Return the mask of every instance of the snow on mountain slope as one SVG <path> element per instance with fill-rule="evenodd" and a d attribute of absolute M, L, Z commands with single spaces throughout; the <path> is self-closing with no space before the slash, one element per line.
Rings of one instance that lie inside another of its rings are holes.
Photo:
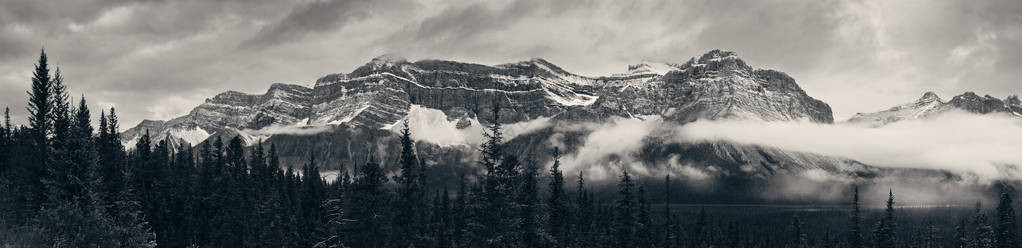
<path fill-rule="evenodd" d="M 465 143 L 479 133 L 468 134 L 463 131 L 492 119 L 494 104 L 500 105 L 500 122 L 513 129 L 516 125 L 560 118 L 564 120 L 598 122 L 608 117 L 661 116 L 664 120 L 684 123 L 700 119 L 740 118 L 773 121 L 807 120 L 828 123 L 832 121 L 829 105 L 808 96 L 788 75 L 774 71 L 753 69 L 732 52 L 715 50 L 682 64 L 646 62 L 630 67 L 628 74 L 592 78 L 571 73 L 541 58 L 492 66 L 441 60 L 423 60 L 412 62 L 398 56 L 386 55 L 375 58 L 349 73 L 330 74 L 318 79 L 312 88 L 298 85 L 273 84 L 262 96 L 229 91 L 207 100 L 185 116 L 164 122 L 147 122 L 125 132 L 125 141 L 136 139 L 148 129 L 155 138 L 170 136 L 187 143 L 206 137 L 240 135 L 249 140 L 267 139 L 273 136 L 272 130 L 299 125 L 332 128 L 387 128 L 407 117 L 424 118 L 429 127 L 443 129 L 451 135 L 433 140 L 442 144 Z"/>
<path fill-rule="evenodd" d="M 601 85 L 596 92 L 602 97 L 594 103 L 605 111 L 620 112 L 621 116 L 640 115 L 662 115 L 668 120 L 684 123 L 702 119 L 749 119 L 771 121 L 786 121 L 809 120 L 814 122 L 829 123 L 833 121 L 830 107 L 825 103 L 809 96 L 786 74 L 771 70 L 754 69 L 746 64 L 732 52 L 714 50 L 698 58 L 695 58 L 664 75 L 644 74 L 622 77 L 611 77 L 601 78 L 596 84 Z"/>
<path fill-rule="evenodd" d="M 477 145 L 485 140 L 484 134 L 486 126 L 474 117 L 459 117 L 449 116 L 442 111 L 412 104 L 407 116 L 409 128 L 413 139 L 443 146 L 454 146 L 461 145 L 466 146 Z M 536 119 L 519 122 L 502 124 L 505 138 L 509 139 L 550 126 L 550 118 L 541 117 Z M 383 127 L 395 133 L 399 133 L 405 119 Z"/>
<path fill-rule="evenodd" d="M 926 92 L 921 98 L 913 102 L 900 105 L 882 111 L 871 113 L 858 113 L 844 123 L 855 125 L 863 125 L 873 127 L 878 127 L 900 121 L 930 118 L 954 110 L 958 110 L 976 114 L 1004 113 L 1022 117 L 1022 105 L 1016 96 L 1009 96 L 1006 101 L 987 95 L 981 97 L 973 92 L 966 92 L 953 98 L 949 101 L 945 102 L 932 92 Z"/>
<path fill-rule="evenodd" d="M 306 87 L 298 85 L 272 84 L 266 93 L 259 95 L 254 95 L 231 91 L 219 94 L 199 105 L 188 114 L 168 121 L 161 121 L 145 120 L 135 127 L 129 129 L 122 133 L 122 137 L 127 147 L 132 147 L 135 141 L 148 131 L 155 143 L 172 136 L 171 144 L 177 144 L 184 142 L 194 145 L 225 129 L 259 129 L 272 125 L 290 125 L 308 118 L 309 112 L 307 103 L 310 98 L 311 90 Z"/>

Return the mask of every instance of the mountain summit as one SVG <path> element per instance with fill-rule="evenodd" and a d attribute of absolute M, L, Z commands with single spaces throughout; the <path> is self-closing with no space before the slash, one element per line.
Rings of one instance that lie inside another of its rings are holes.
<path fill-rule="evenodd" d="M 407 116 L 412 105 L 441 111 L 453 120 L 486 122 L 492 114 L 492 103 L 501 106 L 501 122 L 511 123 L 543 118 L 570 118 L 576 121 L 600 121 L 609 117 L 660 116 L 667 120 L 683 123 L 703 119 L 751 119 L 767 121 L 807 120 L 823 123 L 833 122 L 829 105 L 807 95 L 788 75 L 778 71 L 754 69 L 730 51 L 714 50 L 680 64 L 640 64 L 629 68 L 631 73 L 600 77 L 585 77 L 567 71 L 543 59 L 538 59 L 492 66 L 443 60 L 423 60 L 412 62 L 396 55 L 381 55 L 351 72 L 326 75 L 317 80 L 312 88 L 299 85 L 273 84 L 266 93 L 253 95 L 234 91 L 227 91 L 205 101 L 186 115 L 164 122 L 146 122 L 125 132 L 125 140 L 130 142 L 148 130 L 156 140 L 171 136 L 177 142 L 197 143 L 212 135 L 230 136 L 241 135 L 249 141 L 269 138 L 274 133 L 259 131 L 271 127 L 304 128 L 330 126 L 358 127 L 376 129 L 391 126 Z"/>
<path fill-rule="evenodd" d="M 913 102 L 899 105 L 882 111 L 870 113 L 858 113 L 845 122 L 847 123 L 877 127 L 900 121 L 930 118 L 951 111 L 960 111 L 979 114 L 1004 113 L 1022 117 L 1022 105 L 1016 96 L 1009 96 L 1005 101 L 989 95 L 980 96 L 973 92 L 968 92 L 955 96 L 949 101 L 945 102 L 933 92 L 926 92 L 922 97 Z"/>

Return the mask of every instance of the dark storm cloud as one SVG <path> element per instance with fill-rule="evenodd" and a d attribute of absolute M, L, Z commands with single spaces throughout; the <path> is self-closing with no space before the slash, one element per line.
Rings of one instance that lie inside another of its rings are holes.
<path fill-rule="evenodd" d="M 31 51 L 30 47 L 34 46 L 33 42 L 27 40 L 11 28 L 4 27 L 0 27 L 0 61 L 3 61 L 7 59 L 22 56 L 32 52 Z"/>
<path fill-rule="evenodd" d="M 284 42 L 288 42 L 302 39 L 309 34 L 330 31 L 340 29 L 349 24 L 369 17 L 375 11 L 386 11 L 392 8 L 405 8 L 408 3 L 403 0 L 318 0 L 295 6 L 288 15 L 278 22 L 264 27 L 253 37 L 240 44 L 246 48 L 256 48 L 269 46 Z"/>
<path fill-rule="evenodd" d="M 584 0 L 575 1 L 509 0 L 488 1 L 392 0 L 237 0 L 215 1 L 193 0 L 159 1 L 95 0 L 64 1 L 0 0 L 0 105 L 10 105 L 18 117 L 22 116 L 28 80 L 38 49 L 45 46 L 54 64 L 62 68 L 75 94 L 85 93 L 95 106 L 117 106 L 127 127 L 145 118 L 169 118 L 184 114 L 203 100 L 228 89 L 262 94 L 271 82 L 308 83 L 327 73 L 347 72 L 380 54 L 398 53 L 413 59 L 437 58 L 491 64 L 543 57 L 571 71 L 589 75 L 604 75 L 623 72 L 627 66 L 645 59 L 679 62 L 717 48 L 735 51 L 753 66 L 781 70 L 793 76 L 810 95 L 830 103 L 839 120 L 857 112 L 874 111 L 914 99 L 924 91 L 935 90 L 945 98 L 969 90 L 1000 96 L 1019 92 L 1022 62 L 1022 2 L 1012 0 L 974 1 L 792 0 L 743 1 L 675 0 L 654 1 Z"/>

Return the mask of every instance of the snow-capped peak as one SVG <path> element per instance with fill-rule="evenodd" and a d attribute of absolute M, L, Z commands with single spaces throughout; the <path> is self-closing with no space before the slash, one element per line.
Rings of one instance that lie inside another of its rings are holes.
<path fill-rule="evenodd" d="M 1011 102 L 1018 102 L 1017 97 L 1013 99 L 1010 97 L 1004 101 L 988 95 L 982 96 L 970 91 L 953 97 L 950 101 L 945 102 L 936 94 L 932 92 L 927 92 L 920 98 L 914 102 L 899 105 L 883 111 L 871 113 L 858 113 L 846 122 L 856 124 L 866 124 L 870 126 L 877 127 L 904 120 L 922 119 L 942 114 L 952 110 L 959 110 L 977 114 L 1000 113 L 1009 113 L 1021 116 L 1022 111 L 1022 107 Z"/>
<path fill-rule="evenodd" d="M 711 51 L 710 51 L 703 55 L 698 59 L 698 62 L 705 64 L 712 61 L 719 61 L 727 59 L 739 59 L 735 52 L 723 50 L 716 49 Z"/>
<path fill-rule="evenodd" d="M 931 91 L 927 91 L 919 100 L 918 98 L 917 102 L 920 103 L 939 102 L 943 102 L 941 98 L 935 93 Z"/>

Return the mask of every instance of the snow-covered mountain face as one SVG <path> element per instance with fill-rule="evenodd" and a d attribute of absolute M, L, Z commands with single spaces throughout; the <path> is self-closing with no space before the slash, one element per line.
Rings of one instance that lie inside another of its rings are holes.
<path fill-rule="evenodd" d="M 155 141 L 171 136 L 173 142 L 196 144 L 213 135 L 227 136 L 242 135 L 249 142 L 259 138 L 268 138 L 284 129 L 292 131 L 320 127 L 388 128 L 406 117 L 412 105 L 442 111 L 449 119 L 465 126 L 473 122 L 485 122 L 492 117 L 493 104 L 499 104 L 502 123 L 520 123 L 546 118 L 574 121 L 602 121 L 609 117 L 660 116 L 667 120 L 683 123 L 701 119 L 752 119 L 770 121 L 808 120 L 823 123 L 833 122 L 829 105 L 807 95 L 791 78 L 782 72 L 754 69 L 731 52 L 715 50 L 682 64 L 648 62 L 628 67 L 627 73 L 595 78 L 573 74 L 543 59 L 537 59 L 493 66 L 438 60 L 424 60 L 413 62 L 391 55 L 381 56 L 347 74 L 333 74 L 322 77 L 311 88 L 299 85 L 273 84 L 266 93 L 257 96 L 229 90 L 207 100 L 187 115 L 163 122 L 147 120 L 124 133 L 125 141 L 131 143 L 148 130 Z"/>
<path fill-rule="evenodd" d="M 850 124 L 877 127 L 904 120 L 911 120 L 931 118 L 950 111 L 963 111 L 971 113 L 980 114 L 1002 113 L 1022 117 L 1022 103 L 1017 96 L 1010 96 L 1003 100 L 987 95 L 981 97 L 973 92 L 966 92 L 953 98 L 949 101 L 944 101 L 933 92 L 926 92 L 921 98 L 913 102 L 900 105 L 882 111 L 871 113 L 858 113 L 845 122 Z"/>

